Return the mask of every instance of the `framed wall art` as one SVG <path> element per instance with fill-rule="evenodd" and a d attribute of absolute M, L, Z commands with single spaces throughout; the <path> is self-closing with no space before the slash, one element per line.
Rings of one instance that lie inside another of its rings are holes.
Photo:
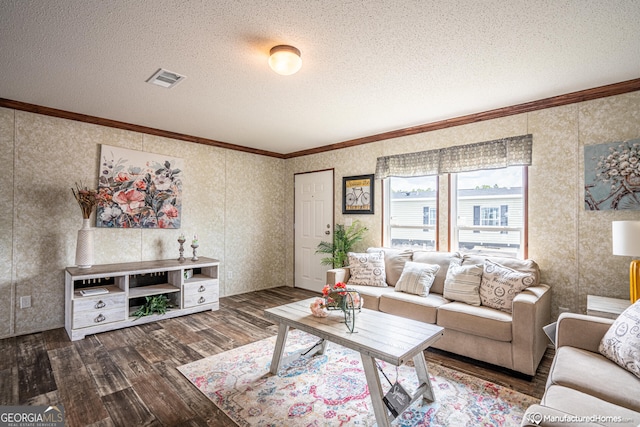
<path fill-rule="evenodd" d="M 584 146 L 585 187 L 584 200 L 586 210 L 640 210 L 640 139 Z"/>
<path fill-rule="evenodd" d="M 101 150 L 100 173 L 98 181 L 99 200 L 96 215 L 96 226 L 110 228 L 128 228 L 173 229 L 180 228 L 181 220 L 182 190 L 182 159 L 116 147 L 102 145 Z"/>
<path fill-rule="evenodd" d="M 343 177 L 343 193 L 342 214 L 374 214 L 374 174 L 369 175 L 364 175 L 347 177 Z"/>

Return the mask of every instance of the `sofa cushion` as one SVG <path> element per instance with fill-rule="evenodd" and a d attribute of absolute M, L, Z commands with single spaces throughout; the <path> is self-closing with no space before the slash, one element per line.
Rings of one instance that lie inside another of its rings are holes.
<path fill-rule="evenodd" d="M 436 274 L 440 268 L 439 265 L 411 262 L 406 262 L 404 269 L 395 287 L 395 291 L 404 292 L 425 297 L 428 295 Z"/>
<path fill-rule="evenodd" d="M 436 324 L 438 307 L 449 302 L 440 295 L 431 293 L 426 297 L 419 296 L 402 292 L 388 292 L 381 295 L 379 303 L 379 310 L 388 313 L 415 320 Z"/>
<path fill-rule="evenodd" d="M 445 328 L 454 330 L 499 341 L 509 342 L 512 341 L 512 316 L 502 311 L 486 307 L 472 306 L 468 304 L 460 302 L 453 302 L 443 305 L 438 309 L 437 324 Z"/>
<path fill-rule="evenodd" d="M 640 400 L 637 393 L 640 388 L 640 380 L 631 373 L 620 367 L 600 354 L 568 346 L 564 346 L 557 349 L 552 368 L 548 380 L 549 385 L 553 384 L 560 385 L 586 393 L 613 404 L 625 407 L 632 410 L 640 411 Z"/>
<path fill-rule="evenodd" d="M 360 253 L 348 252 L 350 275 L 347 285 L 374 286 L 387 287 L 386 281 L 384 257 L 384 251 L 378 251 L 380 252 Z"/>
<path fill-rule="evenodd" d="M 483 264 L 486 259 L 520 272 L 529 273 L 534 274 L 534 283 L 530 286 L 538 285 L 540 282 L 540 272 L 538 264 L 532 260 L 523 260 L 515 258 L 499 257 L 486 257 L 478 255 L 474 255 L 464 254 L 466 255 L 461 255 L 463 259 L 463 265 L 468 264 Z"/>
<path fill-rule="evenodd" d="M 600 399 L 592 395 L 571 388 L 558 385 L 552 385 L 546 391 L 541 401 L 542 405 L 566 412 L 579 417 L 583 417 L 588 421 L 596 422 L 605 426 L 618 427 L 636 427 L 640 422 L 640 413 L 628 409 Z M 590 376 L 582 374 L 586 377 Z"/>
<path fill-rule="evenodd" d="M 444 294 L 444 283 L 449 265 L 452 259 L 457 258 L 462 259 L 458 253 L 447 252 L 425 251 L 413 251 L 413 261 L 429 264 L 436 264 L 440 266 L 440 269 L 436 275 L 434 282 L 431 288 L 431 293 Z"/>
<path fill-rule="evenodd" d="M 350 290 L 354 290 L 360 293 L 364 303 L 362 307 L 369 309 L 379 311 L 379 303 L 380 297 L 386 293 L 394 292 L 392 287 L 375 287 L 371 286 L 349 285 L 348 288 Z"/>
<path fill-rule="evenodd" d="M 487 259 L 484 264 L 484 270 L 480 286 L 480 298 L 482 304 L 494 308 L 511 313 L 512 309 L 512 303 L 514 298 L 517 294 L 533 284 L 535 280 L 533 273 L 520 272 Z"/>
<path fill-rule="evenodd" d="M 468 265 L 460 265 L 460 260 L 452 260 L 449 266 L 444 284 L 444 291 L 443 295 L 446 299 L 464 302 L 471 305 L 480 306 L 481 302 L 479 293 L 479 289 L 482 278 L 483 270 L 483 266 L 470 264 Z"/>
<path fill-rule="evenodd" d="M 384 255 L 386 282 L 389 286 L 395 286 L 404 268 L 405 263 L 412 260 L 412 251 L 408 250 L 398 249 L 392 248 L 381 247 L 377 248 L 368 248 L 367 253 L 384 251 Z"/>
<path fill-rule="evenodd" d="M 640 378 L 640 299 L 620 314 L 611 326 L 602 339 L 599 346 L 599 352 L 623 368 Z"/>

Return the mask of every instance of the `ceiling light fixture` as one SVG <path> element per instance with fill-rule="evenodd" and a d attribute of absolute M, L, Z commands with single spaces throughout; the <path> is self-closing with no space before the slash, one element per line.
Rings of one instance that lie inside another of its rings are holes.
<path fill-rule="evenodd" d="M 269 65 L 273 71 L 281 75 L 291 75 L 297 72 L 302 67 L 302 62 L 300 50 L 292 46 L 286 45 L 279 45 L 274 47 L 270 50 Z"/>

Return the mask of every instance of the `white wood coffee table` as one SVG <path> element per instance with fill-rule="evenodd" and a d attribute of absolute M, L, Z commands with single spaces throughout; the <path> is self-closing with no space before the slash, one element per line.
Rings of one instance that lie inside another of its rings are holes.
<path fill-rule="evenodd" d="M 412 358 L 420 385 L 412 397 L 411 403 L 421 397 L 430 402 L 434 401 L 434 396 L 423 351 L 441 337 L 444 331 L 442 327 L 363 308 L 361 312 L 356 314 L 355 333 L 350 333 L 344 323 L 344 317 L 341 311 L 334 311 L 326 318 L 312 317 L 309 306 L 313 298 L 264 310 L 265 317 L 279 324 L 278 333 L 270 370 L 271 374 L 276 374 L 285 362 L 282 358 L 289 329 L 291 327 L 307 332 L 324 340 L 307 354 L 323 353 L 326 347 L 326 342 L 330 341 L 359 352 L 361 357 L 377 423 L 381 427 L 387 427 L 394 418 L 384 403 L 380 377 L 376 365 L 375 358 L 399 366 Z M 299 352 L 287 358 L 299 357 Z"/>

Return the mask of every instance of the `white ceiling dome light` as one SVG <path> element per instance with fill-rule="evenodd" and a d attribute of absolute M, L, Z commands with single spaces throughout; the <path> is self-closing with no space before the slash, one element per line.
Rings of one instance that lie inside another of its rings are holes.
<path fill-rule="evenodd" d="M 281 75 L 291 75 L 299 71 L 302 65 L 302 62 L 300 50 L 292 46 L 286 45 L 279 45 L 274 47 L 270 50 L 269 65 L 273 71 Z"/>

